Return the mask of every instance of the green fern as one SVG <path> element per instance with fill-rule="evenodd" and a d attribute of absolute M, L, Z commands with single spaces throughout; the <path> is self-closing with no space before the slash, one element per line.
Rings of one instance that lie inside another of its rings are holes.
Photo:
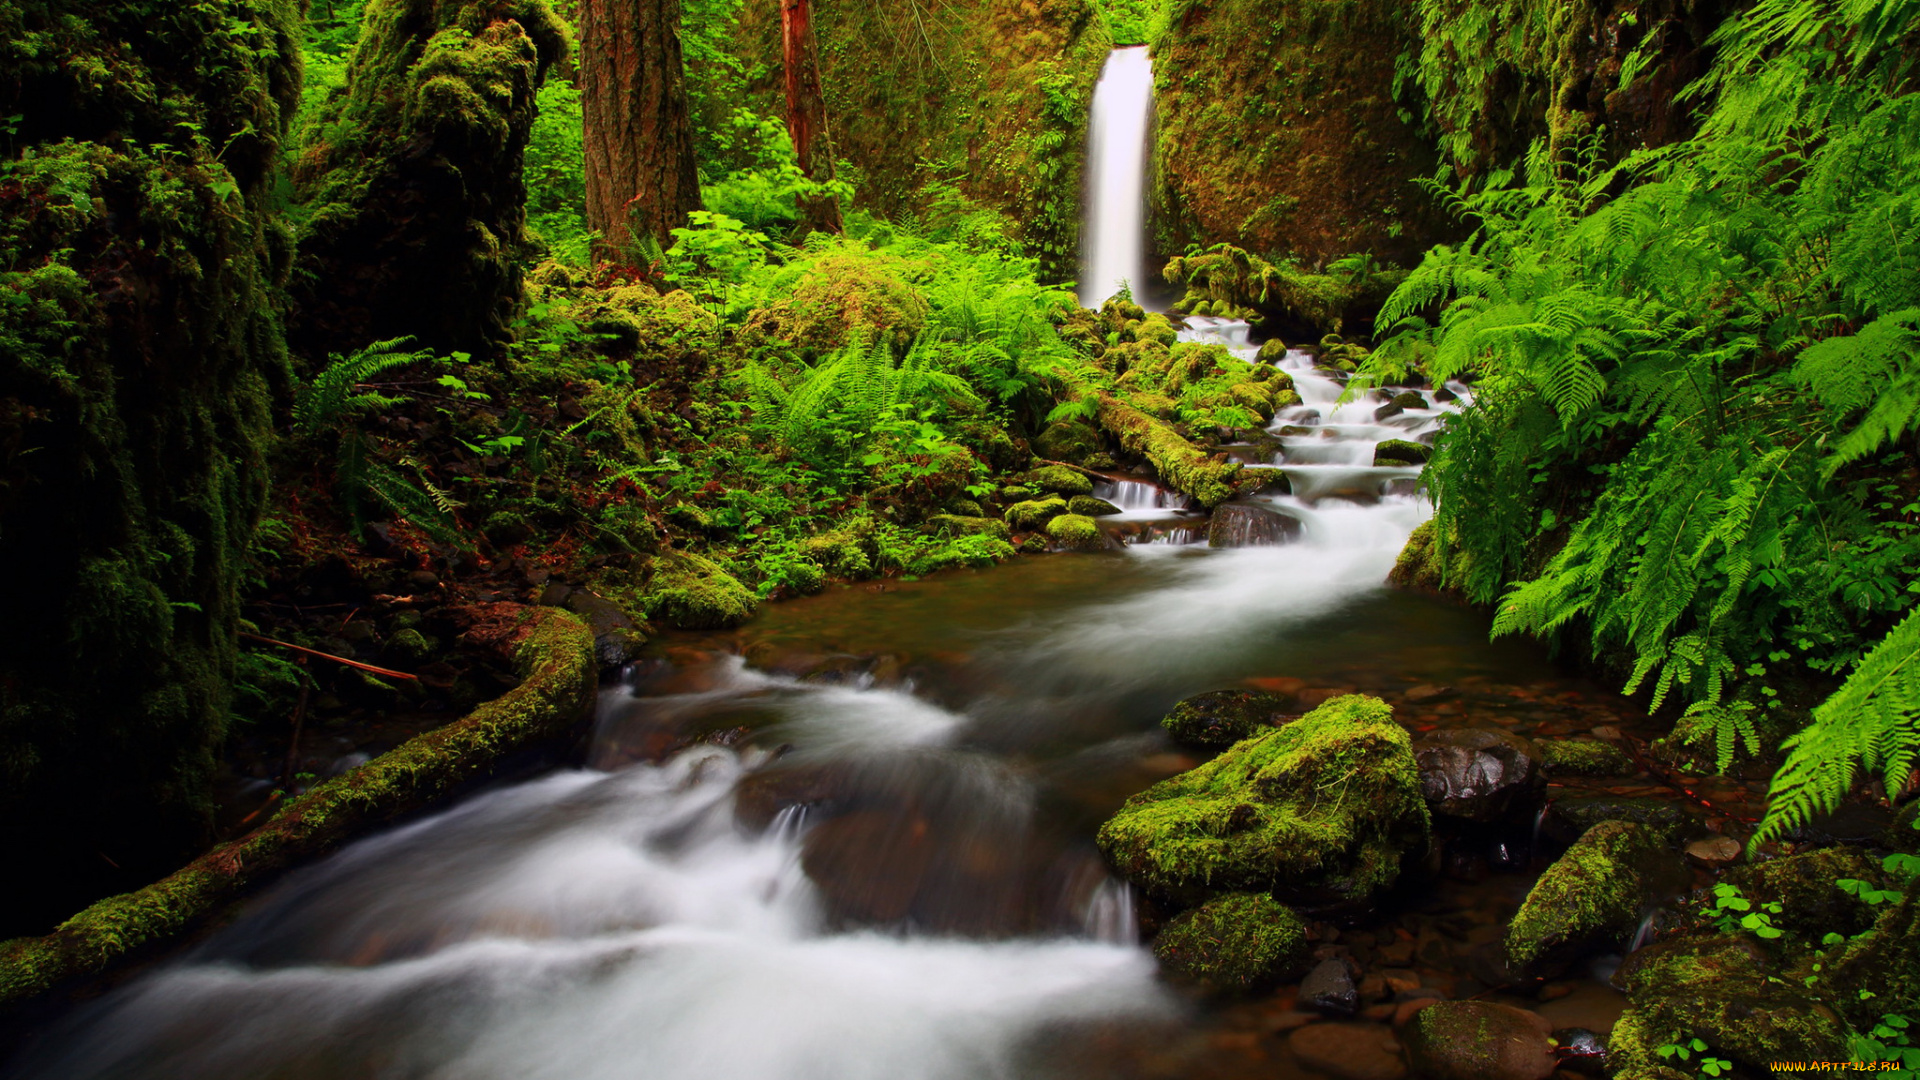
<path fill-rule="evenodd" d="M 1833 808 L 1850 792 L 1859 770 L 1881 773 L 1889 791 L 1900 790 L 1920 760 L 1920 609 L 1905 617 L 1857 666 L 1840 689 L 1814 710 L 1812 725 L 1783 743 L 1788 755 L 1771 784 L 1768 811 L 1751 842 L 1756 845 Z"/>
<path fill-rule="evenodd" d="M 380 374 L 432 358 L 432 352 L 404 349 L 413 339 L 403 337 L 374 343 L 346 357 L 333 354 L 328 365 L 296 393 L 293 416 L 296 433 L 314 435 L 333 428 L 351 418 L 401 403 L 406 399 L 367 388 L 364 384 Z"/>

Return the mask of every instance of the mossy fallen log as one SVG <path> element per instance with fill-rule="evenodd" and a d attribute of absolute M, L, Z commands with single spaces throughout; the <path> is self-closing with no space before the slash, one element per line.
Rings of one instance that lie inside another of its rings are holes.
<path fill-rule="evenodd" d="M 248 835 L 216 847 L 167 878 L 139 890 L 99 901 L 43 937 L 15 939 L 0 945 L 0 1006 L 12 1005 L 47 993 L 69 980 L 100 974 L 122 959 L 174 939 L 274 877 L 337 846 L 372 827 L 427 805 L 472 781 L 486 777 L 511 756 L 567 730 L 590 709 L 598 676 L 591 631 L 571 615 L 557 609 L 505 605 L 469 635 L 511 650 L 523 682 L 459 720 L 425 734 L 288 802 L 275 817 Z"/>
<path fill-rule="evenodd" d="M 1209 510 L 1233 497 L 1241 465 L 1222 456 L 1211 456 L 1196 447 L 1167 424 L 1109 394 L 1101 393 L 1098 399 L 1097 419 L 1100 426 L 1113 435 L 1128 452 L 1145 458 L 1168 486 L 1190 496 L 1203 508 Z"/>

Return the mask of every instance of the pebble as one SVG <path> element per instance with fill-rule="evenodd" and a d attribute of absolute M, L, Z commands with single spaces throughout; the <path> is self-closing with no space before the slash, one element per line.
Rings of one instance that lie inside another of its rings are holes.
<path fill-rule="evenodd" d="M 1346 1023 L 1324 1023 L 1301 1028 L 1293 1032 L 1287 1046 L 1303 1065 L 1343 1080 L 1400 1080 L 1407 1075 L 1407 1067 L 1400 1055 L 1400 1047 L 1389 1029 L 1377 1025 Z"/>
<path fill-rule="evenodd" d="M 1742 848 L 1741 844 L 1730 836 L 1717 836 L 1695 841 L 1686 845 L 1686 853 L 1689 858 L 1709 867 L 1718 867 L 1730 864 L 1739 858 Z"/>
<path fill-rule="evenodd" d="M 1331 1015 L 1352 1015 L 1359 1007 L 1359 994 L 1346 961 L 1339 958 L 1328 958 L 1316 965 L 1300 985 L 1299 998 L 1300 1005 Z"/>

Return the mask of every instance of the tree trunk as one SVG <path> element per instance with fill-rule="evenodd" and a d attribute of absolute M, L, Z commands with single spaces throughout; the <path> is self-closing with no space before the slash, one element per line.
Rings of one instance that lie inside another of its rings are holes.
<path fill-rule="evenodd" d="M 818 181 L 832 178 L 831 152 L 816 154 L 815 140 L 825 132 L 825 107 L 811 29 L 811 0 L 781 0 L 787 124 L 799 168 L 808 179 Z M 809 230 L 841 231 L 838 202 L 830 195 L 800 199 L 803 227 Z"/>
<path fill-rule="evenodd" d="M 671 230 L 685 225 L 690 212 L 701 208 L 679 34 L 680 0 L 584 0 L 581 6 L 579 78 L 582 96 L 588 224 L 601 235 L 598 257 L 629 262 L 650 241 L 661 249 L 671 245 Z"/>

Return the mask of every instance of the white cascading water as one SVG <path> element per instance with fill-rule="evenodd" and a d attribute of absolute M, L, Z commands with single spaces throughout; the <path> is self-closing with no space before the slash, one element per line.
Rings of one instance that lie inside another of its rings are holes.
<path fill-rule="evenodd" d="M 1147 152 L 1153 100 L 1153 72 L 1146 46 L 1115 49 L 1106 61 L 1094 92 L 1090 116 L 1087 190 L 1080 296 L 1082 305 L 1095 308 L 1125 288 L 1131 288 L 1136 302 L 1142 302 L 1147 279 L 1145 178 L 1148 166 Z"/>
<path fill-rule="evenodd" d="M 1264 633 L 1324 634 L 1313 621 L 1378 591 L 1409 531 L 1431 511 L 1406 468 L 1372 466 L 1373 448 L 1385 438 L 1422 439 L 1439 423 L 1438 401 L 1376 421 L 1380 395 L 1337 406 L 1341 385 L 1296 351 L 1284 360 L 1304 403 L 1274 418 L 1292 494 L 1251 500 L 1303 521 L 1300 539 L 1286 546 L 1212 550 L 1166 546 L 1129 548 L 1164 573 L 1123 599 L 1055 605 L 1025 625 L 1011 609 L 1001 648 L 981 651 L 994 688 L 963 707 L 938 704 L 909 684 L 820 684 L 748 669 L 738 658 L 691 672 L 680 693 L 637 696 L 624 685 L 604 691 L 589 765 L 501 789 L 352 847 L 295 875 L 198 949 L 78 1010 L 13 1065 L 30 1080 L 410 1077 L 422 1080 L 1013 1080 L 1114 1075 L 1030 1065 L 1034 1051 L 1073 1046 L 1077 1022 L 1141 1032 L 1182 1015 L 1139 943 L 1132 890 L 1110 876 L 1083 837 L 1054 852 L 1040 844 L 1045 770 L 983 749 L 995 739 L 1087 740 L 1053 769 L 1060 776 L 1157 752 L 1159 733 L 1102 734 L 1097 725 L 1126 694 L 1203 686 L 1228 647 Z M 1110 57 L 1095 103 L 1086 302 L 1144 277 L 1141 197 L 1152 76 L 1144 48 Z M 896 852 L 861 870 L 883 886 L 917 857 L 923 884 L 907 917 L 841 922 L 831 913 L 853 872 L 816 881 L 801 867 L 810 842 L 845 820 L 791 801 L 754 822 L 747 808 L 754 772 L 823 766 L 895 810 L 867 813 L 843 853 Z M 699 744 L 657 763 L 644 749 L 652 735 L 736 724 L 747 714 L 783 754 Z M 1245 323 L 1193 317 L 1182 335 L 1255 359 Z M 1178 510 L 1160 488 L 1119 481 L 1101 494 L 1137 514 Z M 1034 896 L 1050 881 L 1055 911 L 1022 919 L 1019 895 Z"/>

